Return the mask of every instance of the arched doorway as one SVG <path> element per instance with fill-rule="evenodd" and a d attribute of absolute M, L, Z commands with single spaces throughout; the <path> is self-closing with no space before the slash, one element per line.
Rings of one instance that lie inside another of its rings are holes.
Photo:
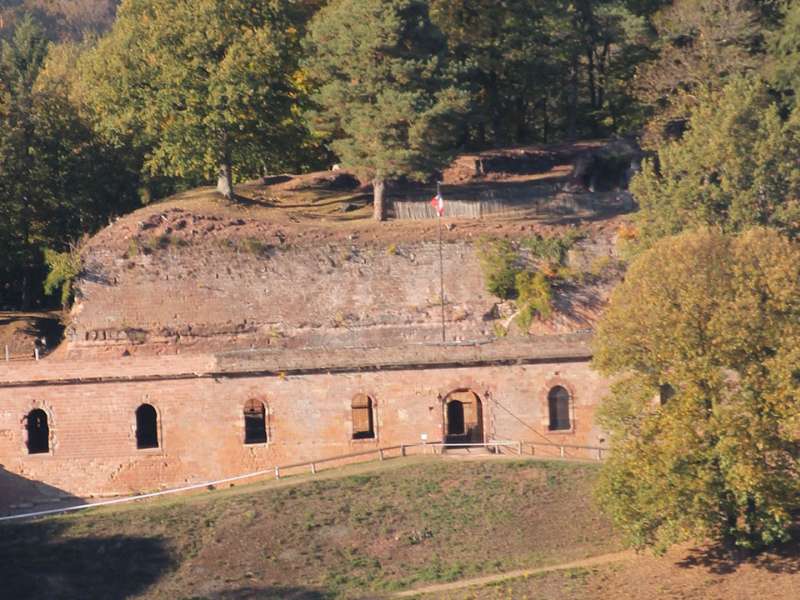
<path fill-rule="evenodd" d="M 451 444 L 466 443 L 484 443 L 482 404 L 478 395 L 469 390 L 458 390 L 446 395 L 444 402 L 444 423 L 443 427 L 445 443 Z"/>

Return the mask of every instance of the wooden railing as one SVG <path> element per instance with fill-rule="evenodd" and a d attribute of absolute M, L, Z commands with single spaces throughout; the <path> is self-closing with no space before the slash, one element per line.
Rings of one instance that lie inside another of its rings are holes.
<path fill-rule="evenodd" d="M 350 462 L 354 459 L 365 457 L 377 457 L 381 461 L 391 457 L 392 453 L 397 453 L 397 457 L 404 457 L 414 453 L 439 455 L 448 448 L 481 447 L 491 449 L 496 453 L 503 451 L 521 456 L 525 455 L 546 458 L 577 459 L 584 458 L 573 455 L 576 450 L 592 452 L 594 460 L 602 460 L 605 449 L 598 447 L 518 441 L 498 441 L 462 444 L 463 443 L 424 442 L 375 448 L 331 457 L 284 465 L 279 465 L 266 469 L 241 475 L 165 490 L 133 496 L 71 506 L 0 517 L 0 522 L 45 516 L 97 507 L 127 503 L 206 488 L 212 490 L 223 484 L 233 484 L 244 480 L 261 478 L 272 476 L 276 479 L 289 475 L 289 471 L 308 469 L 311 474 L 317 474 L 321 465 L 337 462 Z M 552 450 L 552 454 L 543 453 L 543 449 Z"/>

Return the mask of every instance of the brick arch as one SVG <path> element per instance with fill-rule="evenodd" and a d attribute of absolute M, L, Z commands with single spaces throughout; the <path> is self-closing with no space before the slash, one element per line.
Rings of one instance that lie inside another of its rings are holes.
<path fill-rule="evenodd" d="M 444 441 L 448 443 L 485 443 L 485 417 L 484 402 L 480 394 L 468 387 L 459 387 L 439 397 L 442 404 L 442 428 Z"/>
<path fill-rule="evenodd" d="M 269 443 L 270 439 L 270 430 L 269 426 L 270 416 L 270 407 L 266 398 L 258 396 L 259 397 L 250 397 L 241 403 L 240 408 L 241 413 L 244 445 L 248 445 Z"/>
<path fill-rule="evenodd" d="M 52 453 L 54 444 L 54 423 L 52 411 L 42 404 L 35 401 L 23 416 L 21 422 L 23 430 L 22 435 L 23 447 L 25 454 L 31 455 Z M 44 416 L 44 425 L 46 428 L 46 437 L 43 442 L 39 439 L 32 450 L 31 445 L 31 426 L 29 418 L 36 413 L 42 413 Z"/>
<path fill-rule="evenodd" d="M 541 408 L 540 412 L 541 416 L 541 426 L 546 433 L 555 434 L 570 434 L 575 432 L 576 428 L 576 388 L 569 380 L 560 375 L 556 375 L 545 380 L 537 399 Z M 551 391 L 557 387 L 562 387 L 569 393 L 569 417 L 570 429 L 554 430 L 550 430 L 550 409 L 549 404 Z"/>
<path fill-rule="evenodd" d="M 350 402 L 351 430 L 351 439 L 362 441 L 378 441 L 378 422 L 377 403 L 376 396 L 372 393 L 361 391 L 351 396 Z"/>

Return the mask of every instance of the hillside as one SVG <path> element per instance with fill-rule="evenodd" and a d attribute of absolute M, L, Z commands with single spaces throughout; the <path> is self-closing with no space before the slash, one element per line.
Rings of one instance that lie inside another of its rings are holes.
<path fill-rule="evenodd" d="M 341 598 L 374 597 L 421 584 L 572 560 L 616 550 L 619 546 L 607 523 L 592 505 L 589 492 L 596 466 L 512 460 L 446 460 L 422 457 L 354 467 L 324 474 L 316 481 L 286 481 L 116 510 L 104 510 L 0 528 L 0 577 L 10 598 L 78 598 Z"/>

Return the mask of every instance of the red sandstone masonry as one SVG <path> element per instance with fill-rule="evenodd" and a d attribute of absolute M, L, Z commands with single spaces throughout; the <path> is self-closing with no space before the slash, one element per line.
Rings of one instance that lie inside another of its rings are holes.
<path fill-rule="evenodd" d="M 585 362 L 545 363 L 514 366 L 452 367 L 369 372 L 273 376 L 224 376 L 169 381 L 141 381 L 0 388 L 0 462 L 7 471 L 54 487 L 74 495 L 121 494 L 217 478 L 288 463 L 346 453 L 372 444 L 391 445 L 418 441 L 423 433 L 433 442 L 442 439 L 443 397 L 457 389 L 471 389 L 482 399 L 486 439 L 547 440 L 590 445 L 602 444 L 604 434 L 593 425 L 594 407 L 609 387 Z M 573 395 L 574 430 L 555 434 L 547 431 L 547 392 L 553 377 L 569 383 Z M 374 443 L 351 440 L 350 400 L 357 393 L 369 393 L 376 403 L 377 437 Z M 35 406 L 48 412 L 51 430 L 51 452 L 47 455 L 26 455 L 23 418 Z M 245 447 L 242 407 L 251 398 L 261 399 L 268 407 L 269 444 Z M 161 446 L 158 450 L 137 450 L 135 444 L 135 409 L 146 401 L 158 410 Z M 209 357 L 180 358 L 165 364 L 172 368 L 208 365 Z M 157 371 L 158 361 L 131 359 L 131 369 L 141 373 Z M 70 374 L 71 370 L 53 363 L 50 374 Z M 24 367 L 32 370 L 43 367 L 45 362 Z M 1 379 L 10 380 L 7 371 Z"/>

